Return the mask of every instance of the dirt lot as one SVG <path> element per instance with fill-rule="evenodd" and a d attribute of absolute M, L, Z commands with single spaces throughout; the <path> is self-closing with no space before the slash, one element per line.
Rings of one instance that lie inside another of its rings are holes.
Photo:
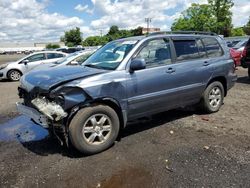
<path fill-rule="evenodd" d="M 108 150 L 97 155 L 86 157 L 60 146 L 56 139 L 48 136 L 46 131 L 30 122 L 27 118 L 17 115 L 13 104 L 18 100 L 16 93 L 17 83 L 0 82 L 1 105 L 0 110 L 1 117 L 0 134 L 0 187 L 106 187 L 110 188 L 125 187 L 229 187 L 249 187 L 250 181 L 250 82 L 246 76 L 246 70 L 241 69 L 237 72 L 239 76 L 238 82 L 225 99 L 225 103 L 218 113 L 205 115 L 191 109 L 175 110 L 153 116 L 150 120 L 131 123 L 123 132 L 121 140 Z"/>

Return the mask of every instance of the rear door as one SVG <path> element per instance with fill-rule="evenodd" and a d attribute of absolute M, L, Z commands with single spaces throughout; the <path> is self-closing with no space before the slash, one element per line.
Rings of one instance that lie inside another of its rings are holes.
<path fill-rule="evenodd" d="M 210 64 L 210 60 L 207 56 L 204 46 L 202 42 L 199 38 L 189 37 L 185 37 L 181 38 L 180 37 L 176 38 L 172 38 L 173 45 L 175 50 L 175 55 L 173 67 L 175 71 L 174 76 L 175 74 L 175 83 L 176 91 L 178 94 L 177 100 L 180 106 L 184 106 L 190 104 L 195 103 L 199 101 L 208 81 L 212 75 L 213 69 Z"/>

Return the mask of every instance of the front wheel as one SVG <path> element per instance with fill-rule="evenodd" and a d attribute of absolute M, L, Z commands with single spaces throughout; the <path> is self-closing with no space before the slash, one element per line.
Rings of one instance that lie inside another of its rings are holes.
<path fill-rule="evenodd" d="M 89 155 L 98 153 L 110 147 L 115 141 L 117 137 L 119 132 L 120 124 L 119 119 L 117 113 L 113 109 L 108 106 L 104 105 L 97 105 L 95 106 L 87 107 L 80 110 L 74 117 L 71 122 L 69 126 L 69 136 L 72 143 L 75 148 L 81 152 Z"/>
<path fill-rule="evenodd" d="M 203 94 L 200 105 L 205 112 L 209 113 L 218 112 L 223 103 L 224 97 L 224 88 L 221 82 L 216 81 L 211 83 L 207 86 L 207 87 Z"/>
<path fill-rule="evenodd" d="M 7 75 L 9 80 L 14 81 L 19 81 L 22 75 L 21 72 L 20 72 L 17 70 L 10 70 Z"/>

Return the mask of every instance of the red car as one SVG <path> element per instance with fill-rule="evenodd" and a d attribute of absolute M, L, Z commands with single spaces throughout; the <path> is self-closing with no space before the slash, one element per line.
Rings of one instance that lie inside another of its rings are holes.
<path fill-rule="evenodd" d="M 241 65 L 241 58 L 242 52 L 232 48 L 230 48 L 230 53 L 232 58 L 233 58 L 235 64 L 235 68 L 236 67 Z"/>

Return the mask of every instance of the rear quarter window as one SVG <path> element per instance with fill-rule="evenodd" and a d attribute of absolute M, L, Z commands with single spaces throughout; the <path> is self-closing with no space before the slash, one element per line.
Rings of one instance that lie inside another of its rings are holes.
<path fill-rule="evenodd" d="M 207 52 L 207 56 L 211 58 L 214 57 L 218 57 L 223 55 L 223 53 L 222 49 L 219 44 L 217 40 L 214 38 L 204 38 L 202 39 L 206 52 Z"/>

